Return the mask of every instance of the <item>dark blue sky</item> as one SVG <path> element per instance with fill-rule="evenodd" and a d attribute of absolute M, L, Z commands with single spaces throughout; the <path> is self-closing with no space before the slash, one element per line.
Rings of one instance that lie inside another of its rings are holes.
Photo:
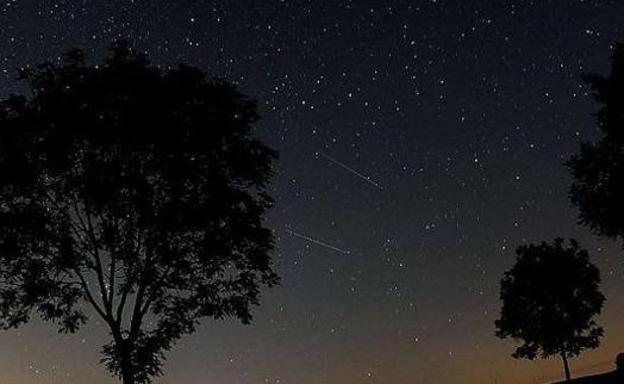
<path fill-rule="evenodd" d="M 56 59 L 65 50 L 81 46 L 97 62 L 112 39 L 126 38 L 160 65 L 190 64 L 238 83 L 243 91 L 259 101 L 263 118 L 257 134 L 282 152 L 272 190 L 277 203 L 268 220 L 279 238 L 275 260 L 284 283 L 267 293 L 251 327 L 228 322 L 207 322 L 195 336 L 183 339 L 165 367 L 166 375 L 156 383 L 324 384 L 387 383 L 528 383 L 559 377 L 559 362 L 529 362 L 512 360 L 513 344 L 495 339 L 493 322 L 499 312 L 498 280 L 512 264 L 517 244 L 575 236 L 587 247 L 602 270 L 607 303 L 602 321 L 607 331 L 603 347 L 571 362 L 578 372 L 607 368 L 617 351 L 624 349 L 622 300 L 617 295 L 624 290 L 621 249 L 618 245 L 592 237 L 587 230 L 576 225 L 576 213 L 567 200 L 568 175 L 563 163 L 581 141 L 597 137 L 592 113 L 596 108 L 580 75 L 586 71 L 607 73 L 611 44 L 624 38 L 624 4 L 620 1 L 401 1 L 312 1 L 290 0 L 205 1 L 107 0 L 57 1 L 13 0 L 0 3 L 0 95 L 23 91 L 15 80 L 15 67 Z M 0 370 L 8 384 L 89 382 L 96 384 L 113 382 L 98 364 L 98 348 L 106 334 L 95 322 L 73 337 L 56 335 L 47 325 L 36 323 L 20 330 L 0 334 Z"/>

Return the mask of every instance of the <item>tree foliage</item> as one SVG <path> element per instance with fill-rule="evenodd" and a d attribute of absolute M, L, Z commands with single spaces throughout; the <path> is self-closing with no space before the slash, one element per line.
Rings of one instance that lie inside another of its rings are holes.
<path fill-rule="evenodd" d="M 517 263 L 502 277 L 500 296 L 502 303 L 500 318 L 496 322 L 496 335 L 501 338 L 510 338 L 523 342 L 513 353 L 513 357 L 533 359 L 539 357 L 561 356 L 567 369 L 567 357 L 578 355 L 583 350 L 589 348 L 597 348 L 604 329 L 596 324 L 594 317 L 600 313 L 605 299 L 599 289 L 600 277 L 598 268 L 591 263 L 587 252 L 579 247 L 576 241 L 571 240 L 567 248 L 562 239 L 557 239 L 551 244 L 547 243 L 524 245 L 517 248 Z"/>
<path fill-rule="evenodd" d="M 593 88 L 595 99 L 602 105 L 596 115 L 601 137 L 596 143 L 583 143 L 578 153 L 571 157 L 568 163 L 574 180 L 570 190 L 570 198 L 580 211 L 580 222 L 590 227 L 595 233 L 614 239 L 619 238 L 624 240 L 624 171 L 624 45 L 618 43 L 613 52 L 611 74 L 607 78 L 594 73 L 584 77 Z"/>
<path fill-rule="evenodd" d="M 108 326 L 112 341 L 102 349 L 105 366 L 127 384 L 148 382 L 160 373 L 164 354 L 182 335 L 192 333 L 200 319 L 234 317 L 246 323 L 251 320 L 250 307 L 258 303 L 261 288 L 279 282 L 271 266 L 272 232 L 264 226 L 263 215 L 272 203 L 267 187 L 276 153 L 252 136 L 251 130 L 258 118 L 255 103 L 226 81 L 207 79 L 204 73 L 188 65 L 166 70 L 150 65 L 146 57 L 136 53 L 124 42 L 113 44 L 110 54 L 101 65 L 87 65 L 82 50 L 69 51 L 60 65 L 48 63 L 21 70 L 19 76 L 31 86 L 31 96 L 13 96 L 0 102 L 0 326 L 11 329 L 29 321 L 33 313 L 57 324 L 61 332 L 75 332 L 91 314 L 100 316 Z"/>

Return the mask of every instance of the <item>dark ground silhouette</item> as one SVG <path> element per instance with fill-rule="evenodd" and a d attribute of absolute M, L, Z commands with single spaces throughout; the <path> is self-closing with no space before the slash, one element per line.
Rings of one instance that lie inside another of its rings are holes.
<path fill-rule="evenodd" d="M 616 360 L 616 368 L 614 371 L 608 372 L 601 374 L 592 375 L 561 382 L 556 384 L 620 384 L 624 383 L 624 354 L 619 354 Z"/>

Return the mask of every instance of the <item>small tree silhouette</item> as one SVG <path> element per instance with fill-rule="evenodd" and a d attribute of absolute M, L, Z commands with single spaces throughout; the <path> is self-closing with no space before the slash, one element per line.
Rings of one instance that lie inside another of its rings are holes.
<path fill-rule="evenodd" d="M 113 340 L 102 348 L 104 365 L 127 384 L 147 383 L 160 372 L 165 353 L 181 335 L 192 333 L 201 318 L 235 317 L 246 323 L 251 320 L 250 306 L 258 304 L 261 286 L 277 284 L 278 278 L 272 270 L 269 253 L 273 247 L 273 233 L 263 226 L 263 215 L 272 202 L 266 191 L 276 153 L 251 136 L 251 129 L 257 119 L 255 104 L 225 81 L 207 80 L 200 70 L 186 66 L 165 70 L 149 65 L 145 56 L 134 53 L 127 43 L 114 44 L 110 55 L 101 65 L 87 66 L 80 50 L 69 51 L 62 65 L 45 64 L 21 71 L 21 77 L 31 85 L 32 97 L 13 96 L 0 103 L 0 325 L 4 328 L 18 327 L 35 313 L 59 326 L 61 332 L 75 332 L 91 313 L 102 317 Z M 85 312 L 82 302 L 90 304 L 94 311 Z"/>
<path fill-rule="evenodd" d="M 600 313 L 605 299 L 599 289 L 600 277 L 598 268 L 591 263 L 587 252 L 579 247 L 576 241 L 570 239 L 570 247 L 564 247 L 563 239 L 556 239 L 552 244 L 542 243 L 538 245 L 531 244 L 518 247 L 516 264 L 506 273 L 501 281 L 501 293 L 502 307 L 500 319 L 496 321 L 496 335 L 503 339 L 509 337 L 524 343 L 514 351 L 513 357 L 533 359 L 539 356 L 546 358 L 559 355 L 562 359 L 566 380 L 570 379 L 568 358 L 577 355 L 584 349 L 597 347 L 604 330 L 594 322 L 594 317 Z"/>
<path fill-rule="evenodd" d="M 618 43 L 613 52 L 611 74 L 606 78 L 596 74 L 585 75 L 585 79 L 593 86 L 595 98 L 602 106 L 596 115 L 599 129 L 602 135 L 597 143 L 582 143 L 579 153 L 571 157 L 567 164 L 572 172 L 573 180 L 570 191 L 570 199 L 580 210 L 579 218 L 582 224 L 590 227 L 595 233 L 613 239 L 624 239 L 624 170 L 624 45 Z"/>

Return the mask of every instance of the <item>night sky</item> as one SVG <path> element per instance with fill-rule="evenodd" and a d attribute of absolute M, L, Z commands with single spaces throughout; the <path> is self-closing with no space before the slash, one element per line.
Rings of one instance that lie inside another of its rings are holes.
<path fill-rule="evenodd" d="M 262 116 L 256 134 L 281 152 L 272 189 L 276 204 L 268 219 L 278 238 L 274 259 L 283 284 L 266 292 L 252 324 L 246 327 L 233 321 L 205 321 L 197 333 L 181 340 L 166 362 L 164 376 L 155 383 L 291 384 L 420 383 L 538 383 L 561 377 L 560 362 L 516 360 L 511 357 L 515 344 L 494 337 L 494 323 L 499 311 L 498 288 L 502 273 L 513 265 L 516 245 L 558 237 L 577 237 L 601 269 L 607 302 L 600 320 L 607 332 L 601 347 L 572 360 L 573 374 L 610 370 L 616 353 L 624 350 L 624 256 L 620 245 L 595 237 L 576 223 L 576 212 L 566 197 L 570 178 L 563 163 L 581 142 L 598 137 L 592 113 L 598 109 L 580 75 L 587 71 L 608 74 L 610 49 L 615 41 L 624 39 L 624 3 L 620 0 L 442 1 L 247 0 L 243 1 L 85 0 L 50 1 L 6 0 L 0 4 L 0 96 L 25 90 L 16 80 L 15 68 L 48 60 L 57 61 L 61 52 L 82 46 L 97 63 L 112 39 L 128 39 L 160 66 L 188 63 L 237 83 L 244 92 L 258 100 Z M 75 335 L 60 335 L 50 326 L 36 321 L 18 330 L 0 333 L 0 382 L 8 384 L 116 383 L 99 364 L 99 348 L 107 337 L 104 325 L 93 320 Z"/>

